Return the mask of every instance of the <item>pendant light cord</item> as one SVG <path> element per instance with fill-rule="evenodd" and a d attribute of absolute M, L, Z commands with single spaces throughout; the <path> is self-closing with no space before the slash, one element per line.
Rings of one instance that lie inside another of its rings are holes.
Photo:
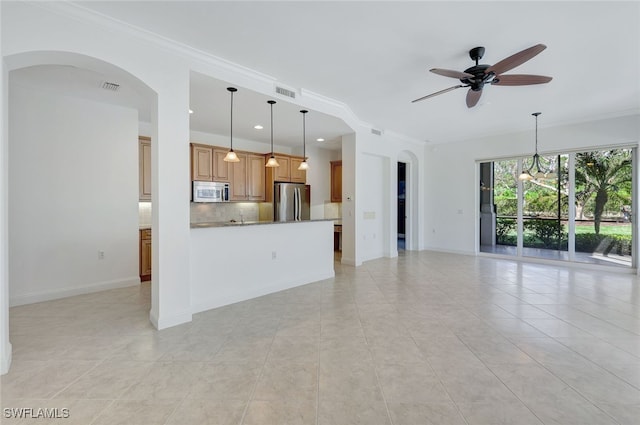
<path fill-rule="evenodd" d="M 272 159 L 274 157 L 273 146 L 273 105 L 277 102 L 273 100 L 270 100 L 266 102 L 270 104 L 271 125 L 271 155 Z"/>
<path fill-rule="evenodd" d="M 302 111 L 301 111 L 303 115 L 303 153 L 304 161 L 306 161 L 306 113 L 309 111 L 304 110 Z"/>
<path fill-rule="evenodd" d="M 233 97 L 234 93 L 235 92 L 231 91 L 231 99 L 230 112 L 231 110 L 230 117 L 230 150 L 233 151 Z"/>

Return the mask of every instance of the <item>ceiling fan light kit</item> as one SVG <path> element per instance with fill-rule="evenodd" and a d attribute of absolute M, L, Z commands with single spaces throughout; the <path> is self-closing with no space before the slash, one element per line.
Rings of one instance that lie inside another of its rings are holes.
<path fill-rule="evenodd" d="M 553 78 L 548 76 L 521 74 L 502 74 L 531 59 L 547 48 L 544 44 L 537 44 L 508 57 L 493 65 L 480 64 L 479 60 L 484 56 L 485 48 L 480 46 L 474 48 L 469 51 L 470 58 L 475 61 L 475 65 L 468 68 L 462 72 L 448 69 L 432 68 L 430 72 L 447 77 L 459 79 L 461 84 L 421 97 L 412 101 L 414 103 L 460 88 L 469 87 L 466 97 L 466 102 L 468 109 L 476 106 L 481 97 L 483 89 L 486 84 L 508 86 L 517 86 L 549 83 Z"/>

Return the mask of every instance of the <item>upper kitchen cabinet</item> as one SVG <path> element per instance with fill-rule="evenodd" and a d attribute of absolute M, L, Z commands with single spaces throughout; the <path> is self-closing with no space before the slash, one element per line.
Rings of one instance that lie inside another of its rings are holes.
<path fill-rule="evenodd" d="M 192 143 L 191 146 L 191 158 L 192 180 L 195 181 L 214 181 L 213 166 L 213 147 L 211 146 Z"/>
<path fill-rule="evenodd" d="M 231 165 L 232 172 L 231 185 L 231 195 L 230 199 L 233 201 L 265 201 L 265 160 L 263 155 L 244 152 L 236 152 L 240 161 Z"/>
<path fill-rule="evenodd" d="M 306 170 L 299 170 L 298 168 L 305 158 L 291 157 L 290 160 L 290 168 L 291 182 L 300 183 L 306 183 Z"/>
<path fill-rule="evenodd" d="M 331 202 L 342 202 L 342 160 L 338 161 L 331 161 Z"/>
<path fill-rule="evenodd" d="M 267 173 L 266 177 L 267 183 L 280 182 L 287 182 L 306 183 L 306 171 L 298 170 L 299 164 L 303 161 L 303 157 L 296 157 L 283 154 L 274 154 L 275 157 L 279 164 L 279 167 L 267 168 Z M 270 154 L 265 155 L 265 160 L 269 158 Z"/>
<path fill-rule="evenodd" d="M 228 153 L 228 149 L 217 148 L 215 146 L 213 149 L 213 181 L 218 182 L 231 182 L 231 178 L 232 168 L 230 162 L 225 162 L 224 159 Z"/>
<path fill-rule="evenodd" d="M 247 154 L 247 181 L 248 199 L 254 201 L 265 201 L 265 161 L 264 156 L 257 154 Z"/>
<path fill-rule="evenodd" d="M 151 140 L 149 137 L 139 136 L 139 201 L 151 201 Z"/>
<path fill-rule="evenodd" d="M 291 182 L 291 164 L 289 156 L 275 155 L 276 159 L 279 163 L 279 167 L 272 168 L 275 172 L 275 181 L 287 182 Z"/>

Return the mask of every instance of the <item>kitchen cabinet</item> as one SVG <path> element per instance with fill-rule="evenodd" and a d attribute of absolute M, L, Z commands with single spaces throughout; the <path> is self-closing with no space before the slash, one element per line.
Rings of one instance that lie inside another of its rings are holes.
<path fill-rule="evenodd" d="M 286 182 L 291 182 L 291 162 L 289 157 L 280 155 L 274 155 L 280 166 L 271 169 L 275 171 L 275 181 Z"/>
<path fill-rule="evenodd" d="M 290 181 L 297 183 L 306 183 L 306 170 L 298 170 L 298 168 L 304 160 L 303 158 L 291 157 L 290 160 L 290 173 L 291 177 Z"/>
<path fill-rule="evenodd" d="M 228 149 L 225 149 L 214 147 L 212 151 L 213 159 L 212 157 L 213 165 L 213 181 L 218 182 L 225 182 L 230 183 L 231 181 L 232 167 L 230 162 L 225 162 L 224 159 L 228 153 Z"/>
<path fill-rule="evenodd" d="M 213 181 L 213 148 L 212 146 L 196 144 L 191 144 L 191 158 L 192 180 L 195 181 Z"/>
<path fill-rule="evenodd" d="M 140 281 L 147 281 L 151 279 L 152 267 L 151 261 L 152 259 L 152 250 L 151 229 L 141 229 L 139 233 L 140 233 L 139 254 L 139 265 Z"/>
<path fill-rule="evenodd" d="M 263 155 L 255 154 L 247 154 L 247 179 L 248 199 L 254 201 L 265 201 L 265 160 Z"/>
<path fill-rule="evenodd" d="M 139 136 L 139 201 L 151 201 L 151 140 L 149 137 Z"/>
<path fill-rule="evenodd" d="M 265 201 L 265 159 L 263 155 L 244 152 L 236 152 L 240 161 L 232 164 L 231 195 L 230 197 L 232 201 Z"/>
<path fill-rule="evenodd" d="M 331 202 L 342 202 L 342 160 L 338 161 L 331 161 Z"/>
<path fill-rule="evenodd" d="M 341 251 L 342 246 L 341 242 L 342 234 L 342 225 L 340 224 L 334 224 L 334 251 Z"/>

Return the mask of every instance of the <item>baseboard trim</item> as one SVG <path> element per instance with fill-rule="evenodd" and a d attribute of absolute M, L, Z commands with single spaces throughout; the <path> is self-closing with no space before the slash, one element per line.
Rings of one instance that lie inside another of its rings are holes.
<path fill-rule="evenodd" d="M 106 290 L 115 289 L 138 285 L 140 284 L 140 280 L 139 276 L 95 283 L 79 287 L 55 289 L 57 290 L 39 292 L 15 296 L 10 298 L 10 307 L 36 303 L 64 298 L 79 295 L 87 294 Z"/>
<path fill-rule="evenodd" d="M 319 281 L 335 277 L 335 272 L 332 268 L 331 272 L 313 274 L 294 281 L 281 282 L 260 288 L 254 289 L 250 291 L 239 291 L 233 294 L 200 302 L 196 304 L 192 304 L 192 312 L 193 314 L 209 310 L 231 304 L 244 301 L 277 292 Z"/>
<path fill-rule="evenodd" d="M 356 267 L 361 265 L 363 263 L 361 262 L 356 262 L 356 260 L 352 258 L 346 257 L 343 256 L 341 259 L 341 264 L 343 264 Z"/>
<path fill-rule="evenodd" d="M 151 310 L 149 315 L 150 321 L 157 330 L 161 330 L 182 324 L 187 323 L 192 321 L 192 315 L 191 310 L 187 311 L 183 311 L 169 316 L 163 316 L 160 319 L 155 311 Z"/>
<path fill-rule="evenodd" d="M 423 251 L 429 251 L 439 253 L 453 254 L 471 256 L 476 256 L 476 254 L 474 251 L 454 250 L 442 249 L 431 247 L 425 247 L 427 248 L 420 250 Z"/>

